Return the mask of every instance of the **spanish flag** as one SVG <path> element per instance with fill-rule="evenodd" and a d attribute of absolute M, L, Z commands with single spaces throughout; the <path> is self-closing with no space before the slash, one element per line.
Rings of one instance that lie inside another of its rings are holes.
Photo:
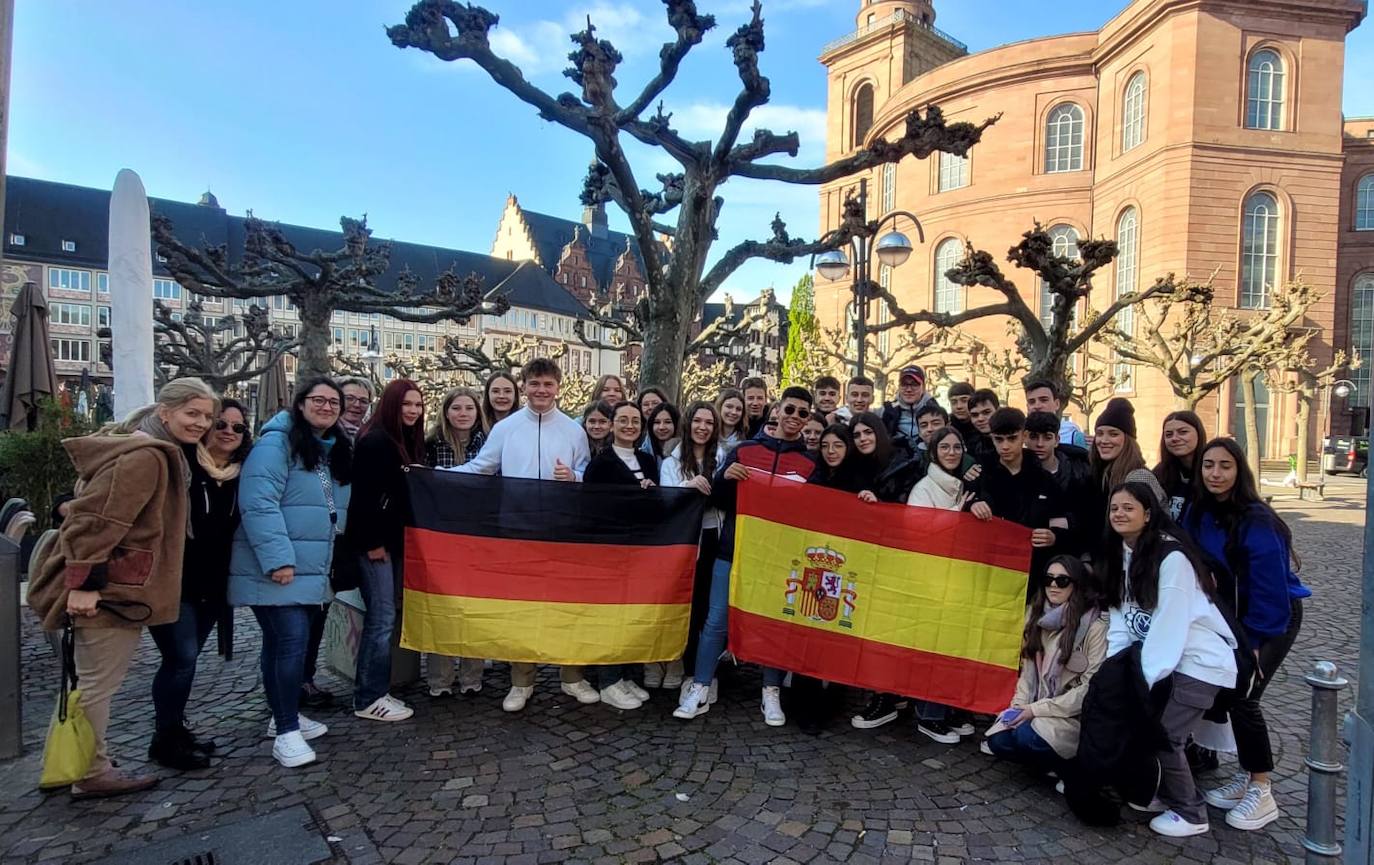
<path fill-rule="evenodd" d="M 900 505 L 863 503 L 848 493 L 757 476 L 739 484 L 734 558 L 730 592 L 729 645 L 737 657 L 769 666 L 886 693 L 895 693 L 980 712 L 998 712 L 1008 705 L 1016 684 L 1030 551 L 1029 529 L 1000 520 L 982 522 L 968 514 Z"/>
<path fill-rule="evenodd" d="M 576 665 L 664 661 L 680 657 L 686 642 L 696 556 L 705 496 L 694 490 L 630 487 L 478 476 L 411 467 L 407 473 L 412 519 L 406 531 L 401 646 L 451 656 Z"/>

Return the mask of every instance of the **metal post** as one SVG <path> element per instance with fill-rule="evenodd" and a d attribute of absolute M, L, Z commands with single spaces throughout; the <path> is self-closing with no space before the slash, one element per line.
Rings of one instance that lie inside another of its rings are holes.
<path fill-rule="evenodd" d="M 866 356 L 866 340 L 868 329 L 868 292 L 870 239 L 860 235 L 856 240 L 854 295 L 856 319 L 855 325 L 856 335 L 856 376 L 865 376 Z M 859 192 L 858 197 L 866 221 L 868 212 L 867 195 L 867 178 L 861 178 L 859 182 Z"/>
<path fill-rule="evenodd" d="M 1362 574 L 1362 602 L 1360 652 L 1356 710 L 1348 721 L 1350 732 L 1350 770 L 1347 781 L 1346 862 L 1352 865 L 1372 865 L 1374 861 L 1374 846 L 1371 842 L 1371 834 L 1374 830 L 1374 526 L 1366 507 L 1364 551 Z M 1369 473 L 1367 488 L 1367 502 L 1374 499 L 1374 473 Z"/>
<path fill-rule="evenodd" d="M 19 600 L 20 547 L 8 538 L 0 535 L 0 759 L 10 759 L 21 755 L 22 718 L 20 664 L 20 605 Z"/>
<path fill-rule="evenodd" d="M 1339 676 L 1336 665 L 1329 661 L 1319 661 L 1305 679 L 1312 688 L 1312 700 L 1309 754 L 1305 761 L 1309 771 L 1309 783 L 1307 809 L 1307 833 L 1302 843 L 1307 852 L 1306 862 L 1310 865 L 1339 861 L 1342 846 L 1336 841 L 1336 813 L 1337 781 L 1345 766 L 1341 763 L 1337 733 L 1338 694 L 1348 683 L 1344 677 Z"/>

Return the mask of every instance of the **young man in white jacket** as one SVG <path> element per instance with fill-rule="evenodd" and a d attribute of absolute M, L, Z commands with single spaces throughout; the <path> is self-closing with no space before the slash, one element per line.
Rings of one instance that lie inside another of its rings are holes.
<path fill-rule="evenodd" d="M 585 429 L 558 409 L 557 399 L 561 383 L 561 370 L 553 360 L 537 357 L 524 366 L 521 377 L 526 401 L 525 406 L 499 422 L 492 428 L 482 449 L 472 460 L 451 470 L 459 472 L 541 480 L 580 481 L 591 456 Z M 525 707 L 534 689 L 536 665 L 532 663 L 511 662 L 512 686 L 502 705 L 506 712 L 519 712 Z M 585 678 L 583 668 L 579 666 L 564 666 L 560 668 L 561 690 L 585 704 L 598 703 L 600 694 Z"/>

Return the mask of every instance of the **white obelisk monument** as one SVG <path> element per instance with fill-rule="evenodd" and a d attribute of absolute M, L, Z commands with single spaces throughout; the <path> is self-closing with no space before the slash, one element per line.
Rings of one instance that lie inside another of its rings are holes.
<path fill-rule="evenodd" d="M 109 224 L 109 274 L 112 315 L 111 320 L 114 373 L 113 397 L 115 418 L 120 421 L 131 412 L 154 401 L 152 262 L 149 207 L 144 187 L 136 172 L 122 168 L 116 178 L 110 203 Z"/>

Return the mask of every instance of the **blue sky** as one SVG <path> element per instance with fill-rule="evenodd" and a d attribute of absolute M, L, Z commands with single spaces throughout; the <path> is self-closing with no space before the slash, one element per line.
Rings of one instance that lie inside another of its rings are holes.
<path fill-rule="evenodd" d="M 120 167 L 137 169 L 153 196 L 193 201 L 208 186 L 229 211 L 311 226 L 335 226 L 340 215 L 365 213 L 378 236 L 488 252 L 507 193 L 514 192 L 527 208 L 575 219 L 581 215 L 577 197 L 592 152 L 588 141 L 541 120 L 468 62 L 445 63 L 421 52 L 392 48 L 382 27 L 404 20 L 407 0 L 272 0 L 202 3 L 162 0 L 98 3 L 63 0 L 19 0 L 16 12 L 9 149 L 10 173 L 108 189 Z M 617 74 L 624 93 L 635 92 L 656 67 L 658 47 L 671 36 L 659 0 L 483 0 L 502 19 L 492 42 L 542 87 L 558 94 L 574 86 L 561 75 L 570 34 L 588 14 L 627 57 Z M 823 156 L 825 73 L 816 58 L 822 45 L 853 30 L 859 0 L 764 0 L 768 45 L 761 65 L 772 81 L 772 104 L 756 115 L 760 125 L 802 133 L 801 165 L 818 165 Z M 977 50 L 1021 39 L 1098 28 L 1124 5 L 1124 0 L 1058 0 L 1052 14 L 1026 15 L 1027 0 L 937 0 L 938 25 Z M 748 16 L 749 0 L 697 0 L 701 11 L 716 14 L 720 25 L 690 56 L 666 100 L 677 126 L 696 137 L 712 136 L 739 86 L 723 40 Z M 736 180 L 726 186 L 717 253 L 746 238 L 766 236 L 773 213 L 780 209 L 794 236 L 813 236 L 818 219 L 814 189 Z M 1344 107 L 1349 116 L 1374 114 L 1374 25 L 1367 22 L 1348 38 Z M 740 298 L 773 284 L 784 298 L 804 267 L 757 262 L 744 267 L 726 287 Z M 642 186 L 671 163 L 647 150 L 636 166 Z M 613 211 L 612 225 L 624 229 L 625 221 Z"/>

